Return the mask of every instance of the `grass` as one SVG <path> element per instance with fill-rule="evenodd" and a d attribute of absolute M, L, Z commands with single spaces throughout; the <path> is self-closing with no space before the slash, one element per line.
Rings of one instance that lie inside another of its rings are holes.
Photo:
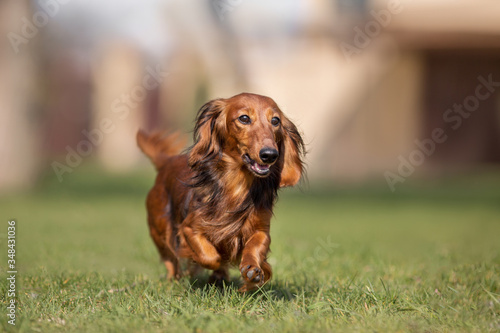
<path fill-rule="evenodd" d="M 207 273 L 195 280 L 168 281 L 146 227 L 144 201 L 148 188 L 153 183 L 153 173 L 146 172 L 117 177 L 83 169 L 66 177 L 64 184 L 50 178 L 34 193 L 5 196 L 0 203 L 3 218 L 17 218 L 17 267 L 18 315 L 16 327 L 8 326 L 6 315 L 0 316 L 0 324 L 4 331 L 37 332 L 79 331 L 118 332 L 126 331 L 141 332 L 248 332 L 287 331 L 420 332 L 498 332 L 500 328 L 500 179 L 496 176 L 442 182 L 431 186 L 402 186 L 395 195 L 376 186 L 359 189 L 321 189 L 313 186 L 305 192 L 282 191 L 272 224 L 271 262 L 275 276 L 262 290 L 247 294 L 237 293 L 238 272 L 232 271 L 232 282 L 221 291 L 206 284 Z M 7 308 L 6 255 L 2 255 L 1 308 Z M 6 253 L 6 236 L 7 224 L 5 219 L 1 232 L 2 252 Z"/>

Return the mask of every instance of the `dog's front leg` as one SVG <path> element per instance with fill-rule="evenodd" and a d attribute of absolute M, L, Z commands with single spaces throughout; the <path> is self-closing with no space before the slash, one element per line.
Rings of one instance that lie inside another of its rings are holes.
<path fill-rule="evenodd" d="M 242 259 L 239 268 L 244 281 L 244 285 L 239 290 L 243 292 L 254 289 L 259 286 L 260 286 L 270 279 L 272 272 L 271 267 L 266 261 L 270 243 L 270 237 L 268 233 L 263 231 L 257 231 L 247 241 L 242 252 Z"/>
<path fill-rule="evenodd" d="M 192 258 L 195 261 L 203 267 L 208 269 L 215 270 L 219 269 L 221 265 L 221 257 L 217 250 L 211 242 L 202 234 L 194 231 L 191 227 L 187 226 L 183 226 L 180 231 L 185 241 L 191 250 Z"/>

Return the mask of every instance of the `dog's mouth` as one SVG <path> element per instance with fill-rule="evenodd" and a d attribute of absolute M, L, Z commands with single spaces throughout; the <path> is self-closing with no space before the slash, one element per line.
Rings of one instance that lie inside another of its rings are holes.
<path fill-rule="evenodd" d="M 244 154 L 246 155 L 243 155 L 243 159 L 246 163 L 250 170 L 255 174 L 262 177 L 267 176 L 270 172 L 270 167 L 272 166 L 265 164 L 263 165 L 258 163 L 252 159 L 250 157 L 248 154 Z"/>

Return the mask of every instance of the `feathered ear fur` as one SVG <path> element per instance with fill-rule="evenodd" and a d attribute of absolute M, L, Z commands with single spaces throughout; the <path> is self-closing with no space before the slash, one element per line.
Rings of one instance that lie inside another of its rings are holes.
<path fill-rule="evenodd" d="M 217 99 L 206 103 L 202 106 L 198 112 L 194 133 L 194 144 L 190 150 L 188 163 L 190 167 L 196 167 L 205 162 L 221 156 L 224 143 L 224 139 L 226 131 L 225 110 L 226 102 L 222 99 Z"/>
<path fill-rule="evenodd" d="M 303 159 L 305 155 L 305 148 L 303 140 L 296 127 L 288 118 L 283 115 L 282 117 L 283 137 L 282 147 L 284 151 L 282 163 L 283 167 L 282 168 L 280 182 L 280 187 L 284 187 L 293 186 L 298 183 L 304 171 Z"/>

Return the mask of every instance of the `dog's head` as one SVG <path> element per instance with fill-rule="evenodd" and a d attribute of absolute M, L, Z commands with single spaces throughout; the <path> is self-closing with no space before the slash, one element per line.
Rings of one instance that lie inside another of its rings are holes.
<path fill-rule="evenodd" d="M 198 113 L 194 134 L 195 142 L 189 154 L 189 166 L 195 167 L 205 162 L 229 158 L 246 172 L 256 177 L 264 178 L 270 175 L 273 169 L 280 171 L 280 186 L 294 186 L 300 179 L 304 168 L 302 159 L 305 153 L 303 141 L 296 127 L 283 113 L 271 98 L 246 92 L 227 99 L 215 99 L 202 106 Z"/>

